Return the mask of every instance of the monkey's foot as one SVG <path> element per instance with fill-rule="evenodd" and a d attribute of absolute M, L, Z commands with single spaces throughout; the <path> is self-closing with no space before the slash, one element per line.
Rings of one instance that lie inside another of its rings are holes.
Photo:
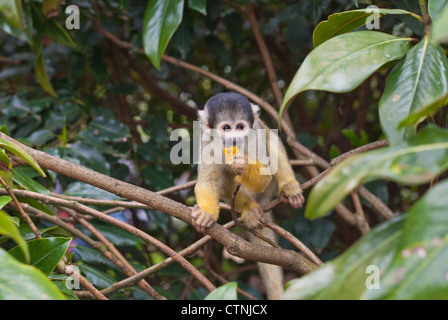
<path fill-rule="evenodd" d="M 241 217 L 243 221 L 246 225 L 248 227 L 251 229 L 259 229 L 263 228 L 263 226 L 260 221 L 260 218 L 263 217 L 263 210 L 259 207 L 255 207 L 251 209 L 242 214 L 242 217 Z"/>
<path fill-rule="evenodd" d="M 215 221 L 211 213 L 209 213 L 196 204 L 193 208 L 192 212 L 193 220 L 193 225 L 195 229 L 199 232 L 204 233 L 207 228 L 211 227 L 211 226 Z"/>
<path fill-rule="evenodd" d="M 280 193 L 280 197 L 281 201 L 285 203 L 289 203 L 292 207 L 296 209 L 302 206 L 305 201 L 301 190 L 300 185 L 297 181 L 293 181 L 283 186 L 281 191 Z"/>

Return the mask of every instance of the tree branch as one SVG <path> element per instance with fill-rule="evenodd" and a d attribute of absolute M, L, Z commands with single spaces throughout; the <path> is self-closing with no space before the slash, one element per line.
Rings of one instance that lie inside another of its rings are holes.
<path fill-rule="evenodd" d="M 115 194 L 121 197 L 136 201 L 169 214 L 192 225 L 191 208 L 181 204 L 175 201 L 142 188 L 107 176 L 73 163 L 52 156 L 43 152 L 32 149 L 20 143 L 1 132 L 0 138 L 13 142 L 19 145 L 34 158 L 41 167 L 97 187 Z M 292 250 L 281 249 L 253 244 L 230 232 L 217 223 L 215 223 L 205 231 L 209 235 L 225 246 L 228 252 L 233 255 L 246 259 L 279 265 L 286 269 L 294 271 L 302 275 L 315 269 L 316 265 Z M 167 249 L 162 243 L 137 229 L 127 224 L 99 212 L 89 211 L 89 214 L 122 227 L 126 228 L 146 241 L 156 241 L 158 247 L 169 255 L 175 260 L 182 263 L 184 267 L 188 267 L 178 254 Z M 92 209 L 78 204 L 77 209 L 82 206 L 84 211 Z M 204 284 L 209 280 L 200 279 Z"/>

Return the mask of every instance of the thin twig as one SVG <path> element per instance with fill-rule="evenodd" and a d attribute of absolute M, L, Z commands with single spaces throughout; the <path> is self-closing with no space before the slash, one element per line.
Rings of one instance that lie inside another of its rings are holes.
<path fill-rule="evenodd" d="M 355 192 L 351 192 L 351 195 L 352 199 L 355 209 L 355 214 L 358 218 L 359 228 L 363 235 L 364 234 L 368 233 L 370 231 L 370 227 L 365 217 L 359 197 L 357 193 Z"/>
<path fill-rule="evenodd" d="M 321 260 L 307 247 L 298 239 L 289 232 L 280 227 L 274 223 L 262 218 L 262 224 L 271 229 L 279 235 L 286 239 L 287 240 L 303 253 L 305 254 L 305 256 L 317 265 L 321 265 L 323 264 Z"/>
<path fill-rule="evenodd" d="M 349 151 L 331 160 L 330 165 L 333 166 L 345 159 L 355 154 L 357 154 L 376 149 L 388 146 L 389 144 L 388 140 L 380 140 L 365 145 Z"/>
<path fill-rule="evenodd" d="M 21 216 L 30 228 L 37 239 L 41 239 L 42 237 L 39 231 L 32 220 L 31 219 L 28 214 L 25 213 L 20 203 L 17 199 L 12 190 L 6 182 L 1 176 L 0 178 L 0 182 L 6 190 L 8 194 L 12 199 L 18 210 Z"/>
<path fill-rule="evenodd" d="M 81 215 L 72 209 L 66 208 L 65 211 L 66 212 L 73 217 L 88 230 L 91 232 L 94 237 L 95 237 L 108 248 L 108 250 L 114 254 L 117 259 L 115 263 L 127 276 L 131 276 L 137 273 L 135 269 L 123 256 L 109 240 Z M 142 279 L 137 284 L 141 289 L 147 293 L 153 298 L 157 300 L 166 300 L 166 298 L 157 292 L 146 280 Z"/>

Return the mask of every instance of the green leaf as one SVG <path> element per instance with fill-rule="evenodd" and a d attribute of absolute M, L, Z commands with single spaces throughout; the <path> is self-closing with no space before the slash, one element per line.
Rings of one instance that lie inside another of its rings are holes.
<path fill-rule="evenodd" d="M 130 135 L 129 128 L 121 122 L 118 121 L 112 118 L 106 118 L 101 116 L 94 119 L 89 123 L 87 131 L 89 131 L 92 135 L 97 137 L 97 139 L 104 141 L 120 141 L 124 139 Z"/>
<path fill-rule="evenodd" d="M 322 217 L 341 201 L 360 184 L 384 178 L 405 185 L 417 185 L 428 182 L 448 168 L 448 131 L 437 127 L 429 126 L 424 128 L 413 138 L 398 145 L 380 149 L 347 158 L 333 168 L 322 180 L 317 183 L 310 193 L 305 214 L 307 218 L 313 219 Z"/>
<path fill-rule="evenodd" d="M 16 168 L 14 171 L 13 180 L 21 186 L 31 191 L 36 192 L 43 194 L 49 195 L 50 191 L 42 185 L 25 174 L 26 171 L 21 168 Z"/>
<path fill-rule="evenodd" d="M 448 7 L 448 0 L 429 0 L 428 3 L 428 11 L 430 16 L 432 20 L 433 21 L 437 20 L 437 19 L 442 12 L 443 12 L 444 8 Z"/>
<path fill-rule="evenodd" d="M 448 257 L 448 218 L 446 210 L 448 206 L 448 181 L 443 181 L 431 189 L 410 209 L 409 213 L 392 219 L 377 226 L 359 240 L 343 254 L 301 279 L 291 281 L 287 286 L 283 299 L 391 299 L 395 300 L 448 299 L 448 288 L 446 264 Z M 371 273 L 367 271 L 369 266 L 377 267 L 378 277 L 376 281 L 379 286 L 375 289 L 368 289 L 369 277 Z"/>
<path fill-rule="evenodd" d="M 207 0 L 189 0 L 188 2 L 188 6 L 189 8 L 198 12 L 204 15 L 207 15 L 207 11 L 206 8 L 207 4 Z"/>
<path fill-rule="evenodd" d="M 50 275 L 53 270 L 64 255 L 69 246 L 72 239 L 70 238 L 52 237 L 48 238 L 36 239 L 28 241 L 28 247 L 29 245 L 31 259 L 29 264 L 41 270 L 46 276 Z M 17 246 L 8 252 L 20 262 L 26 263 L 25 258 L 21 250 L 20 251 Z"/>
<path fill-rule="evenodd" d="M 18 145 L 14 143 L 4 139 L 0 138 L 0 147 L 1 147 L 9 151 L 19 157 L 25 161 L 35 169 L 42 177 L 46 177 L 45 173 L 43 171 L 34 159 L 24 150 Z"/>
<path fill-rule="evenodd" d="M 0 196 L 0 209 L 2 208 L 12 200 L 11 197 L 7 196 Z"/>
<path fill-rule="evenodd" d="M 342 34 L 347 33 L 367 24 L 366 19 L 374 14 L 373 13 L 364 9 L 358 9 L 356 10 L 347 11 L 331 14 L 328 18 L 328 20 L 323 21 L 318 24 L 313 33 L 313 42 L 315 48 L 329 39 Z M 378 13 L 378 18 L 387 14 L 410 15 L 416 18 L 422 23 L 422 18 L 414 13 L 400 9 L 387 9 L 379 8 Z"/>
<path fill-rule="evenodd" d="M 413 125 L 421 121 L 427 116 L 445 104 L 445 101 L 448 96 L 448 61 L 442 49 L 426 37 L 408 52 L 402 61 L 395 66 L 387 78 L 385 89 L 379 103 L 379 112 L 381 125 L 390 143 L 394 144 L 401 141 L 406 137 L 414 135 L 415 126 L 409 127 L 402 127 L 405 125 Z"/>
<path fill-rule="evenodd" d="M 160 70 L 160 64 L 161 58 L 167 46 L 169 41 L 180 24 L 182 20 L 183 14 L 184 0 L 153 0 L 148 3 L 145 13 L 143 23 L 143 44 L 145 53 L 156 68 Z"/>
<path fill-rule="evenodd" d="M 28 262 L 30 258 L 30 254 L 27 242 L 23 239 L 21 235 L 17 226 L 8 214 L 1 210 L 0 211 L 0 233 L 10 238 L 16 242 L 19 246 Z"/>
<path fill-rule="evenodd" d="M 20 0 L 0 0 L 0 12 L 4 17 L 5 19 L 12 27 L 17 28 L 23 31 L 24 30 L 24 26 L 22 16 L 22 1 Z"/>
<path fill-rule="evenodd" d="M 9 158 L 1 149 L 0 151 L 0 177 L 5 180 L 5 181 L 11 189 L 12 188 L 13 188 L 12 166 Z"/>
<path fill-rule="evenodd" d="M 82 160 L 84 166 L 86 166 L 91 169 L 107 175 L 109 175 L 110 165 L 105 158 L 101 152 L 100 152 L 94 147 L 82 141 L 77 142 L 72 144 L 70 150 L 77 154 L 78 158 Z"/>
<path fill-rule="evenodd" d="M 65 298 L 62 294 L 50 280 L 34 267 L 20 263 L 10 255 L 2 249 L 0 249 L 0 263 L 1 267 L 0 278 L 0 300 L 29 300 L 33 299 L 38 300 L 62 300 Z"/>
<path fill-rule="evenodd" d="M 381 274 L 381 290 L 369 290 L 365 296 L 369 299 L 391 299 L 398 300 L 409 299 L 413 300 L 428 299 L 448 299 L 448 287 L 446 263 L 448 259 L 448 217 L 447 213 L 448 203 L 448 181 L 444 180 L 429 190 L 409 211 L 404 225 L 402 229 L 402 234 L 397 245 L 397 251 L 391 263 Z"/>
<path fill-rule="evenodd" d="M 431 34 L 432 40 L 438 43 L 444 42 L 448 41 L 448 6 L 446 6 L 443 10 L 437 17 L 437 18 L 433 20 L 433 24 L 431 30 Z"/>
<path fill-rule="evenodd" d="M 108 200 L 120 200 L 121 198 L 112 193 L 80 181 L 76 181 L 68 185 L 64 191 L 64 195 L 79 197 L 99 199 Z"/>
<path fill-rule="evenodd" d="M 107 239 L 115 245 L 120 246 L 130 246 L 135 247 L 144 244 L 144 241 L 136 236 L 125 230 L 116 226 L 106 223 L 94 221 L 92 223 L 96 229 L 102 233 Z M 86 230 L 85 233 L 91 236 L 91 233 Z M 84 228 L 80 227 L 79 228 L 84 230 Z"/>
<path fill-rule="evenodd" d="M 55 41 L 56 42 L 67 47 L 74 48 L 78 47 L 77 46 L 77 45 L 73 40 L 69 34 L 67 33 L 66 29 L 61 26 L 54 20 L 50 20 L 44 22 L 39 29 L 39 30 L 42 34 L 43 35 L 49 37 Z"/>
<path fill-rule="evenodd" d="M 35 72 L 38 80 L 43 89 L 52 96 L 56 98 L 58 97 L 49 79 L 47 72 L 45 68 L 45 62 L 42 50 L 42 45 L 40 42 L 40 46 L 37 51 L 36 58 L 34 65 Z"/>
<path fill-rule="evenodd" d="M 327 262 L 322 266 L 314 271 L 299 279 L 290 281 L 286 286 L 285 295 L 281 298 L 286 300 L 305 299 L 314 299 L 318 300 L 329 299 L 338 299 L 343 300 L 360 299 L 368 290 L 366 286 L 366 280 L 369 275 L 366 271 L 368 266 L 373 265 L 377 266 L 381 270 L 386 270 L 396 252 L 396 246 L 400 239 L 402 226 L 404 225 L 405 214 L 382 223 L 374 228 L 366 235 L 360 239 L 346 251 L 341 255 L 335 259 Z"/>
<path fill-rule="evenodd" d="M 333 92 L 347 92 L 354 89 L 373 73 L 386 63 L 399 59 L 408 51 L 411 39 L 407 38 L 401 38 L 380 32 L 366 31 L 360 31 L 337 36 L 323 43 L 308 54 L 293 79 L 287 90 L 280 110 L 279 119 L 279 125 L 283 113 L 295 97 L 300 93 L 307 90 L 323 90 Z"/>
<path fill-rule="evenodd" d="M 116 272 L 121 273 L 120 269 L 102 254 L 96 250 L 89 247 L 81 246 L 83 245 L 80 245 L 76 246 L 76 252 L 80 259 L 81 260 L 85 263 L 89 264 L 89 265 L 106 267 L 107 269 L 111 269 L 115 271 Z"/>
<path fill-rule="evenodd" d="M 237 283 L 235 282 L 231 282 L 217 288 L 205 297 L 204 300 L 237 300 Z"/>
<path fill-rule="evenodd" d="M 116 282 L 115 279 L 106 273 L 84 263 L 83 263 L 79 265 L 79 267 L 82 272 L 92 283 L 95 287 L 102 288 L 106 288 L 112 285 Z"/>

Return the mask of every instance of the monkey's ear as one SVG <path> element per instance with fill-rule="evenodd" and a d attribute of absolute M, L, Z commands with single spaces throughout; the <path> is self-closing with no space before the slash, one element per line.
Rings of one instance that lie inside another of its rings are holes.
<path fill-rule="evenodd" d="M 205 126 L 209 125 L 208 124 L 208 112 L 205 108 L 204 110 L 199 110 L 198 113 L 199 121 L 201 121 L 201 123 Z"/>
<path fill-rule="evenodd" d="M 259 116 L 260 111 L 260 107 L 258 105 L 251 103 L 252 111 L 254 115 Z"/>

